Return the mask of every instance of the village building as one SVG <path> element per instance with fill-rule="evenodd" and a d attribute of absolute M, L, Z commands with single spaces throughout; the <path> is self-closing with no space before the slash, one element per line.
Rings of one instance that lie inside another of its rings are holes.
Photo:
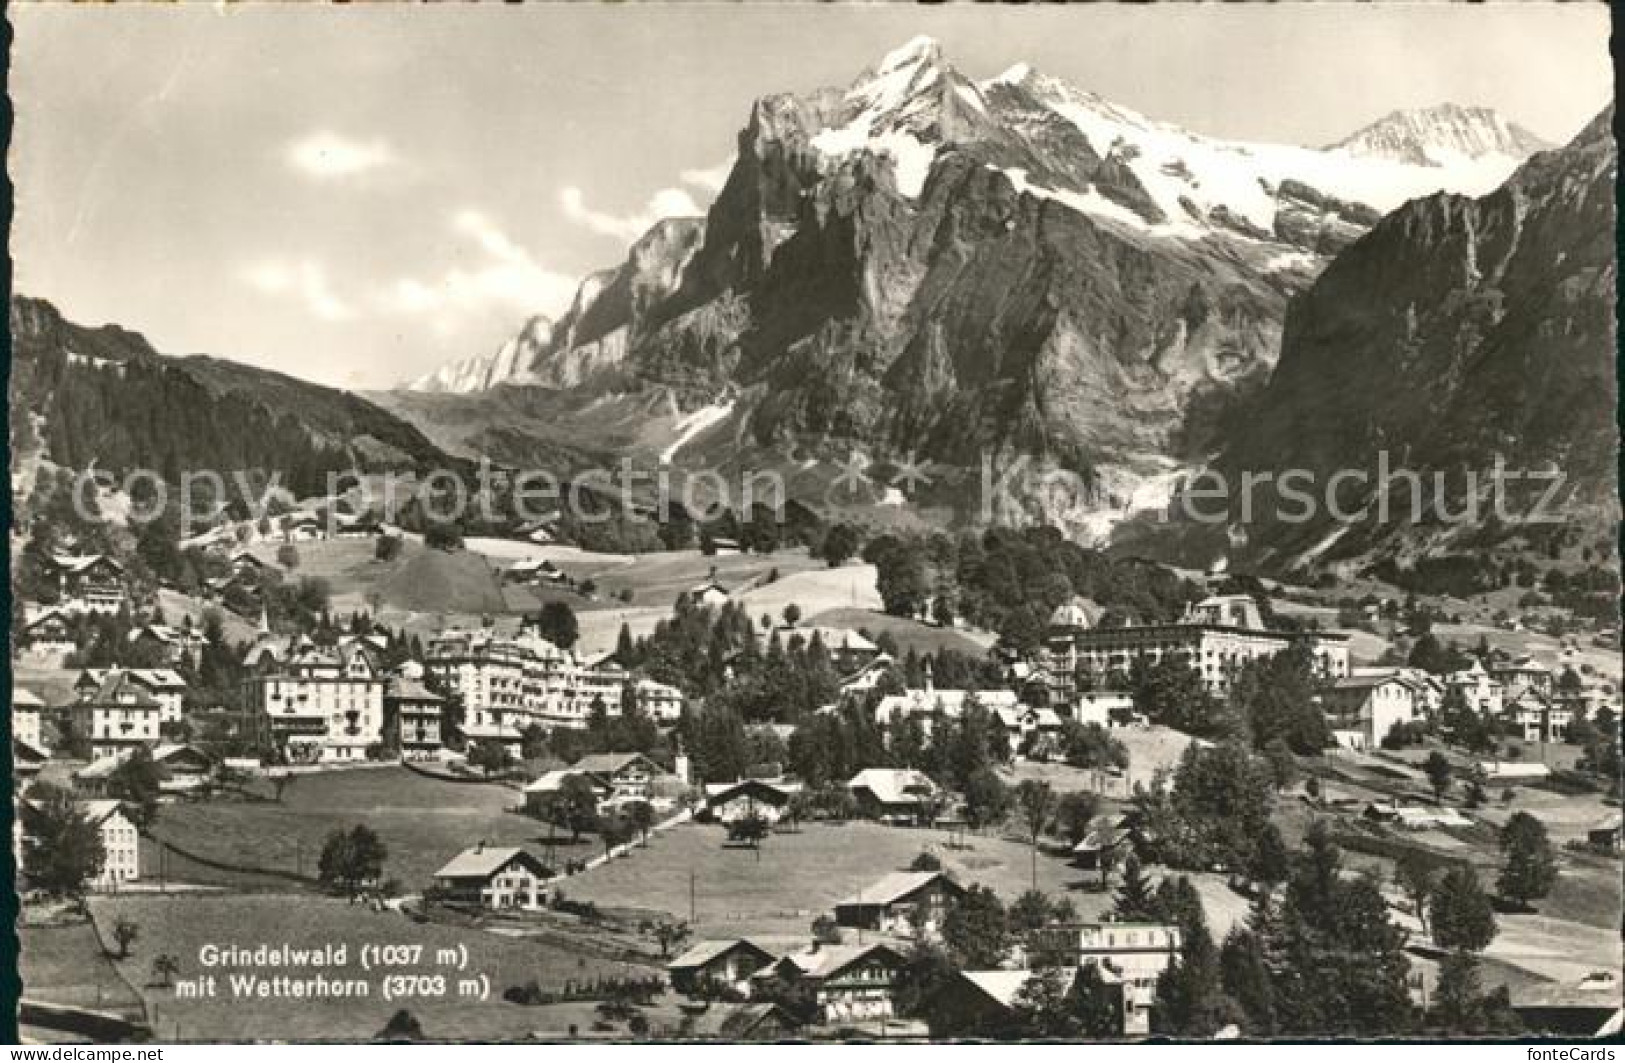
<path fill-rule="evenodd" d="M 128 599 L 124 584 L 125 568 L 113 558 L 102 554 L 88 555 L 55 555 L 46 562 L 47 571 L 53 582 L 57 606 L 65 612 L 116 613 L 127 604 Z"/>
<path fill-rule="evenodd" d="M 1342 748 L 1363 752 L 1377 749 L 1393 727 L 1414 722 L 1418 717 L 1415 688 L 1409 680 L 1392 673 L 1362 671 L 1333 681 L 1325 693 L 1323 706 L 1328 726 L 1336 743 Z"/>
<path fill-rule="evenodd" d="M 18 645 L 35 656 L 47 656 L 64 655 L 76 651 L 78 647 L 68 617 L 63 610 L 53 607 L 40 610 L 27 620 L 18 634 Z"/>
<path fill-rule="evenodd" d="M 1551 743 L 1565 741 L 1574 717 L 1573 702 L 1539 694 L 1531 688 L 1521 688 L 1517 696 L 1506 701 L 1503 714 L 1506 721 L 1518 729 L 1524 741 L 1534 743 Z"/>
<path fill-rule="evenodd" d="M 1121 923 L 1073 923 L 1048 926 L 1030 931 L 1025 944 L 1027 962 L 1035 967 L 1055 966 L 1076 968 L 1091 964 L 1119 979 L 1123 989 L 1124 1035 L 1148 1035 L 1157 979 L 1177 959 L 1183 938 L 1177 925 L 1125 922 Z"/>
<path fill-rule="evenodd" d="M 782 646 L 789 648 L 793 639 L 799 638 L 804 645 L 810 645 L 816 639 L 824 647 L 837 671 L 844 674 L 858 672 L 880 656 L 880 649 L 875 643 L 860 633 L 846 628 L 803 624 L 799 625 L 782 625 L 760 633 L 761 640 L 765 643 L 776 637 Z"/>
<path fill-rule="evenodd" d="M 1130 692 L 1122 690 L 1089 690 L 1077 693 L 1071 704 L 1071 718 L 1082 724 L 1093 724 L 1103 727 L 1123 726 L 1136 718 L 1133 696 Z"/>
<path fill-rule="evenodd" d="M 68 712 L 78 733 L 88 739 L 93 759 L 124 755 L 140 745 L 153 746 L 161 740 L 164 705 L 126 670 L 109 670 L 95 689 L 79 689 L 79 699 Z"/>
<path fill-rule="evenodd" d="M 994 714 L 1014 747 L 1021 748 L 1024 742 L 1034 738 L 1058 736 L 1064 725 L 1063 719 L 1052 709 L 1021 705 L 1013 707 L 1001 707 L 994 710 Z"/>
<path fill-rule="evenodd" d="M 441 722 L 444 699 L 427 688 L 419 678 L 395 676 L 385 681 L 383 711 L 387 722 L 386 731 L 405 759 L 415 760 L 431 758 L 442 747 Z"/>
<path fill-rule="evenodd" d="M 588 728 L 593 713 L 601 709 L 607 717 L 619 717 L 631 676 L 608 657 L 584 664 L 571 654 L 529 630 L 508 638 L 489 631 L 448 630 L 431 641 L 426 649 L 426 666 L 443 687 L 460 695 L 465 708 L 463 731 L 471 741 L 496 740 L 518 752 L 522 731 L 533 723 L 546 727 Z"/>
<path fill-rule="evenodd" d="M 595 795 L 595 807 L 601 806 L 611 795 L 611 787 L 601 779 L 566 768 L 549 770 L 523 787 L 525 810 L 532 815 L 545 815 L 553 799 L 563 790 L 566 780 L 572 777 L 580 777 L 590 785 Z"/>
<path fill-rule="evenodd" d="M 687 593 L 691 601 L 698 606 L 709 608 L 718 608 L 733 599 L 727 588 L 713 578 L 690 588 Z"/>
<path fill-rule="evenodd" d="M 1590 845 L 1605 852 L 1616 853 L 1620 851 L 1625 821 L 1620 812 L 1616 811 L 1589 827 L 1587 831 L 1587 840 Z"/>
<path fill-rule="evenodd" d="M 661 724 L 673 724 L 681 719 L 685 699 L 680 688 L 645 678 L 636 680 L 635 687 L 635 697 L 640 712 L 647 718 Z"/>
<path fill-rule="evenodd" d="M 192 793 L 207 785 L 215 770 L 214 760 L 202 749 L 193 745 L 176 743 L 161 743 L 151 747 L 150 754 L 160 773 L 159 789 L 161 794 L 174 796 Z M 96 759 L 74 774 L 74 785 L 79 791 L 89 796 L 107 796 L 109 784 L 118 770 L 134 754 L 131 750 Z"/>
<path fill-rule="evenodd" d="M 50 752 L 45 748 L 14 736 L 12 746 L 14 793 L 21 794 L 33 780 L 37 778 L 50 758 Z"/>
<path fill-rule="evenodd" d="M 774 962 L 774 954 L 745 938 L 701 941 L 667 964 L 668 977 L 674 991 L 688 996 L 715 995 L 721 989 L 747 997 L 751 994 L 751 976 Z"/>
<path fill-rule="evenodd" d="M 76 802 L 75 808 L 98 831 L 104 852 L 104 860 L 98 872 L 85 884 L 92 890 L 113 891 L 140 878 L 140 838 L 136 827 L 124 813 L 120 802 L 115 800 L 89 800 Z M 35 818 L 41 814 L 41 806 L 33 800 L 24 800 L 19 807 L 18 825 L 21 833 L 21 847 L 26 850 L 37 843 Z"/>
<path fill-rule="evenodd" d="M 1491 664 L 1489 676 L 1502 685 L 1504 701 L 1514 701 L 1526 692 L 1548 700 L 1553 694 L 1555 683 L 1552 671 L 1527 654 L 1510 661 Z"/>
<path fill-rule="evenodd" d="M 460 853 L 434 874 L 435 888 L 448 903 L 493 910 L 516 909 L 536 910 L 545 905 L 546 883 L 553 873 L 535 856 L 518 847 L 490 847 L 483 842 Z"/>
<path fill-rule="evenodd" d="M 918 823 L 942 802 L 942 796 L 935 782 L 922 772 L 914 769 L 870 768 L 860 772 L 847 782 L 847 788 L 855 800 L 862 815 L 885 822 Z"/>
<path fill-rule="evenodd" d="M 249 680 L 249 701 L 267 738 L 285 750 L 290 763 L 301 764 L 365 760 L 370 749 L 381 744 L 384 721 L 384 684 L 374 654 L 356 643 L 333 651 L 313 647 L 297 649 L 278 661 L 276 654 L 262 654 L 253 662 L 267 669 Z"/>
<path fill-rule="evenodd" d="M 965 889 L 941 872 L 898 872 L 889 875 L 863 889 L 853 897 L 838 902 L 835 907 L 835 919 L 839 926 L 906 936 L 934 936 L 938 934 L 950 909 L 965 893 Z"/>
<path fill-rule="evenodd" d="M 861 696 L 878 686 L 882 679 L 893 671 L 896 661 L 889 654 L 879 653 L 856 671 L 841 679 L 838 687 L 839 697 Z"/>
<path fill-rule="evenodd" d="M 713 1002 L 693 1018 L 689 1033 L 695 1038 L 733 1043 L 748 1042 L 779 1042 L 793 1038 L 803 1024 L 786 1008 L 774 1002 L 732 1004 Z"/>
<path fill-rule="evenodd" d="M 173 725 L 183 720 L 184 704 L 188 688 L 186 681 L 178 672 L 168 668 L 133 669 L 86 669 L 81 672 L 74 684 L 75 695 L 82 700 L 91 696 L 101 689 L 112 675 L 120 672 L 160 704 L 160 724 Z"/>
<path fill-rule="evenodd" d="M 1035 973 L 1028 968 L 957 971 L 937 992 L 932 1005 L 934 1013 L 950 1017 L 954 1030 L 969 1034 L 997 1036 L 1017 1019 L 1017 1008 L 1022 990 Z M 1104 983 L 1121 998 L 1124 980 L 1107 966 L 1099 969 Z M 1079 967 L 1064 968 L 1063 975 L 1069 992 L 1075 981 Z"/>
<path fill-rule="evenodd" d="M 177 627 L 161 624 L 146 624 L 131 631 L 127 637 L 132 646 L 144 653 L 152 654 L 148 659 L 159 660 L 170 666 L 178 665 L 186 656 L 196 659 L 206 645 L 206 641 L 201 634 L 188 627 Z"/>
<path fill-rule="evenodd" d="M 1502 684 L 1493 678 L 1478 660 L 1474 659 L 1469 667 L 1446 676 L 1444 681 L 1447 693 L 1457 693 L 1462 697 L 1468 707 L 1485 716 L 1497 717 L 1502 714 L 1504 695 Z"/>
<path fill-rule="evenodd" d="M 811 987 L 817 1015 L 823 1024 L 832 1025 L 890 1020 L 895 1017 L 895 995 L 898 978 L 907 963 L 906 957 L 896 948 L 882 942 L 865 945 L 821 945 L 811 952 L 795 954 L 788 958 L 801 973 L 798 981 Z"/>
<path fill-rule="evenodd" d="M 660 767 L 643 754 L 633 752 L 592 754 L 583 757 L 569 767 L 570 772 L 589 776 L 603 784 L 608 790 L 604 803 L 614 804 L 651 799 L 653 781 L 664 773 Z"/>
<path fill-rule="evenodd" d="M 1269 657 L 1298 644 L 1308 646 L 1320 676 L 1334 679 L 1349 674 L 1348 637 L 1340 634 L 1293 632 L 1265 628 L 1257 604 L 1248 595 L 1213 597 L 1191 605 L 1179 622 L 1102 628 L 1087 623 L 1084 611 L 1048 628 L 1039 657 L 1040 665 L 1063 686 L 1055 692 L 1059 701 L 1070 703 L 1076 692 L 1072 685 L 1081 673 L 1096 681 L 1127 674 L 1137 659 L 1151 665 L 1166 659 L 1184 659 L 1198 674 L 1212 693 L 1224 694 L 1233 676 L 1249 661 Z"/>
<path fill-rule="evenodd" d="M 1105 874 L 1132 850 L 1132 833 L 1124 827 L 1114 826 L 1089 831 L 1071 850 L 1071 862 L 1080 869 Z"/>
<path fill-rule="evenodd" d="M 45 702 L 37 695 L 25 688 L 13 686 L 11 722 L 13 741 L 26 743 L 36 750 L 46 750 L 47 746 L 43 739 L 43 719 L 46 709 Z"/>
<path fill-rule="evenodd" d="M 802 791 L 801 783 L 747 779 L 729 783 L 706 784 L 704 817 L 713 822 L 727 825 L 754 816 L 764 819 L 771 825 L 779 822 L 785 815 L 794 796 Z"/>
<path fill-rule="evenodd" d="M 875 707 L 873 720 L 883 728 L 908 719 L 918 720 L 925 735 L 929 736 L 934 717 L 940 714 L 947 719 L 959 719 L 971 703 L 991 711 L 1006 708 L 1015 709 L 1020 703 L 1018 695 L 1011 690 L 979 690 L 939 689 L 934 686 L 929 660 L 926 665 L 924 687 L 882 697 Z"/>

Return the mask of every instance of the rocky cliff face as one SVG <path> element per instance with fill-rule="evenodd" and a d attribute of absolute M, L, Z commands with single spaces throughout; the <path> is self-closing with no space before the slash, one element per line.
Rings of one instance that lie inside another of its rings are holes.
<path fill-rule="evenodd" d="M 981 83 L 960 75 L 929 40 L 920 38 L 889 55 L 847 89 L 759 99 L 738 139 L 736 164 L 705 221 L 663 222 L 618 269 L 588 278 L 570 311 L 508 380 L 573 390 L 588 404 L 610 390 L 663 389 L 691 408 L 727 399 L 730 420 L 707 437 L 735 455 L 747 449 L 807 461 L 914 455 L 959 468 L 974 467 L 982 454 L 1030 457 L 1080 474 L 1089 487 L 1057 503 L 1083 510 L 1112 505 L 1138 481 L 1216 447 L 1215 429 L 1238 396 L 1261 385 L 1274 361 L 1287 302 L 1329 259 L 1405 198 L 1446 187 L 1481 193 L 1503 179 L 1517 160 L 1496 152 L 1417 164 L 1371 153 L 1224 142 L 1162 124 L 1021 66 Z M 468 374 L 489 384 L 503 373 Z"/>
<path fill-rule="evenodd" d="M 1564 148 L 1532 156 L 1501 188 L 1480 198 L 1441 194 L 1410 203 L 1386 218 L 1338 257 L 1311 288 L 1293 300 L 1286 317 L 1280 364 L 1220 463 L 1228 471 L 1306 469 L 1323 481 L 1338 468 L 1372 468 L 1378 452 L 1389 453 L 1391 467 L 1445 473 L 1451 511 L 1459 510 L 1467 470 L 1487 470 L 1499 458 L 1510 470 L 1561 470 L 1577 505 L 1613 505 L 1618 436 L 1616 431 L 1614 185 L 1617 162 L 1610 107 Z M 1255 548 L 1282 562 L 1295 561 L 1337 533 L 1327 556 L 1354 555 L 1397 538 L 1448 537 L 1477 529 L 1450 528 L 1427 512 L 1419 529 L 1363 522 L 1342 533 L 1325 516 L 1294 527 L 1271 521 L 1247 530 Z M 1395 502 L 1395 513 L 1408 514 L 1408 496 Z"/>

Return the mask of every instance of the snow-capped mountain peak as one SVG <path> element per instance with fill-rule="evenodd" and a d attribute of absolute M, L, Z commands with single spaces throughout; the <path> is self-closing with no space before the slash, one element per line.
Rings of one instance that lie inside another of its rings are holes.
<path fill-rule="evenodd" d="M 1441 166 L 1462 158 L 1475 160 L 1495 155 L 1519 160 L 1537 151 L 1549 149 L 1552 145 L 1490 108 L 1446 103 L 1430 107 L 1394 111 L 1331 146 L 1329 150 L 1341 150 L 1357 156 L 1389 159 L 1414 165 Z"/>

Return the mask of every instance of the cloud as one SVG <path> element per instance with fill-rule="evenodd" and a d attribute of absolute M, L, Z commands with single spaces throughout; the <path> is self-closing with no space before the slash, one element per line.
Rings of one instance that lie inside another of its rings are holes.
<path fill-rule="evenodd" d="M 560 191 L 560 204 L 567 217 L 593 231 L 629 244 L 641 237 L 658 221 L 672 217 L 695 217 L 705 213 L 689 192 L 681 188 L 666 188 L 656 191 L 642 211 L 622 216 L 594 210 L 587 205 L 584 194 L 578 187 L 568 186 Z"/>
<path fill-rule="evenodd" d="M 298 172 L 317 181 L 350 178 L 393 165 L 397 160 L 393 150 L 387 142 L 381 139 L 366 141 L 351 139 L 329 131 L 318 131 L 288 144 L 286 151 L 286 162 Z"/>
<path fill-rule="evenodd" d="M 250 265 L 243 270 L 243 279 L 252 287 L 269 296 L 292 298 L 301 301 L 313 316 L 323 321 L 344 321 L 356 317 L 355 309 L 331 290 L 323 263 L 313 259 L 281 259 L 271 258 Z"/>
<path fill-rule="evenodd" d="M 373 302 L 385 312 L 427 317 L 437 332 L 450 333 L 465 316 L 484 314 L 494 309 L 527 315 L 538 313 L 556 316 L 570 303 L 578 284 L 578 278 L 546 268 L 483 213 L 466 208 L 450 218 L 450 228 L 465 239 L 476 260 L 470 264 L 453 267 L 437 278 L 402 277 L 383 287 Z"/>
<path fill-rule="evenodd" d="M 708 168 L 687 169 L 680 172 L 679 177 L 681 181 L 713 197 L 722 189 L 736 161 L 733 155 L 716 165 Z"/>

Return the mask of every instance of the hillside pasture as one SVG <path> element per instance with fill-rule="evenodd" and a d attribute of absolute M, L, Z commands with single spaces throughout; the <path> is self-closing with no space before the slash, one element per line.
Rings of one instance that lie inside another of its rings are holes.
<path fill-rule="evenodd" d="M 520 938 L 443 925 L 414 923 L 397 912 L 379 912 L 335 898 L 276 895 L 126 895 L 93 898 L 91 910 L 103 927 L 124 916 L 143 930 L 129 958 L 116 965 L 148 1000 L 155 1030 L 161 1039 L 251 1041 L 367 1040 L 377 1035 L 396 1009 L 409 1009 L 432 1039 L 516 1040 L 532 1036 L 562 1036 L 592 1005 L 520 1006 L 503 1001 L 502 991 L 534 979 L 545 989 L 557 990 L 568 980 L 650 973 L 654 970 L 570 949 L 551 939 L 545 945 Z M 348 950 L 345 964 L 333 967 L 217 968 L 219 996 L 200 999 L 177 997 L 175 990 L 151 983 L 151 961 L 161 952 L 178 958 L 183 980 L 205 972 L 198 958 L 204 945 L 252 948 L 261 944 L 307 949 L 340 944 Z M 361 949 L 367 944 L 422 946 L 421 959 L 399 973 L 447 976 L 448 986 L 444 997 L 389 1001 L 382 994 L 381 974 L 361 967 Z M 305 979 L 319 973 L 331 979 L 359 979 L 371 989 L 366 998 L 233 999 L 227 977 L 232 972 Z M 487 978 L 490 994 L 485 1000 L 458 996 L 459 978 Z M 449 967 L 438 960 L 441 951 L 467 948 L 467 967 Z"/>
<path fill-rule="evenodd" d="M 247 869 L 264 869 L 314 878 L 321 849 L 329 832 L 363 823 L 375 830 L 388 848 L 385 876 L 399 878 L 409 891 L 428 886 L 435 871 L 460 850 L 482 840 L 493 845 L 522 845 L 541 855 L 546 852 L 546 825 L 504 810 L 521 802 L 519 791 L 499 784 L 449 782 L 427 778 L 399 766 L 312 773 L 300 776 L 286 789 L 282 803 L 270 800 L 271 790 L 262 780 L 251 787 L 260 800 L 216 800 L 165 805 L 153 831 L 189 854 Z M 223 871 L 171 857 L 166 869 L 170 879 L 233 886 L 267 886 L 283 880 Z M 143 875 L 150 880 L 157 878 L 157 846 L 143 846 Z M 560 846 L 560 856 L 594 853 L 590 836 L 577 846 Z"/>

